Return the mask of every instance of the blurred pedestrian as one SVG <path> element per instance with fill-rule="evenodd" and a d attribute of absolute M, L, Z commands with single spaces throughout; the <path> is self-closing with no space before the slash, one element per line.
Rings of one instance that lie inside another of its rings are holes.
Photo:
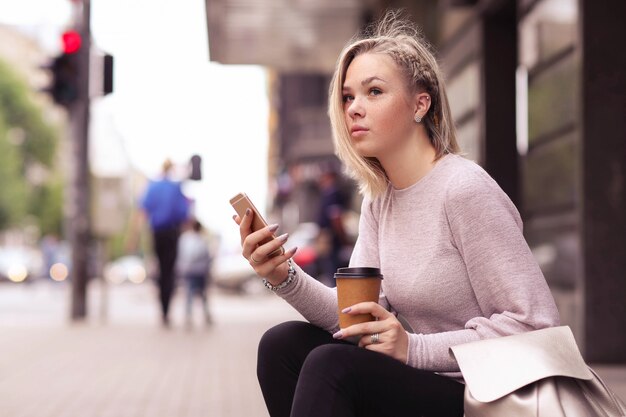
<path fill-rule="evenodd" d="M 362 38 L 352 40 L 341 53 L 330 87 L 329 110 L 336 153 L 358 182 L 364 197 L 360 212 L 359 233 L 349 266 L 380 268 L 384 275 L 378 302 L 359 302 L 341 311 L 349 315 L 370 314 L 375 320 L 339 328 L 337 291 L 321 284 L 291 261 L 296 249 L 287 249 L 283 255 L 268 257 L 289 238 L 285 234 L 263 244 L 279 225 L 251 232 L 252 211 L 234 219 L 239 224 L 243 255 L 268 287 L 295 308 L 309 321 L 284 322 L 267 331 L 259 342 L 257 374 L 270 416 L 326 417 L 335 416 L 463 416 L 464 383 L 462 373 L 448 349 L 459 344 L 559 325 L 559 315 L 549 287 L 524 238 L 519 212 L 495 181 L 478 164 L 460 156 L 444 80 L 432 51 L 413 23 L 390 12 Z"/>
<path fill-rule="evenodd" d="M 210 273 L 212 261 L 212 257 L 208 243 L 204 235 L 202 223 L 195 219 L 190 220 L 188 228 L 182 234 L 179 242 L 177 266 L 177 270 L 184 280 L 186 289 L 186 304 L 185 313 L 187 326 L 191 328 L 193 321 L 193 299 L 195 295 L 201 299 L 205 322 L 208 325 L 212 324 L 212 320 L 209 308 L 208 299 L 208 291 L 211 281 L 211 277 Z"/>
<path fill-rule="evenodd" d="M 55 263 L 59 262 L 59 258 L 60 244 L 59 237 L 55 233 L 51 233 L 44 236 L 43 237 L 40 242 L 40 246 L 43 258 L 45 269 L 46 278 L 52 279 L 50 272 L 52 268 Z"/>
<path fill-rule="evenodd" d="M 157 279 L 163 326 L 169 326 L 169 308 L 175 285 L 175 267 L 178 250 L 178 243 L 183 223 L 188 219 L 189 211 L 189 201 L 182 192 L 181 183 L 172 179 L 171 175 L 173 167 L 171 160 L 167 159 L 163 163 L 160 177 L 150 182 L 140 202 L 140 210 L 137 214 L 133 229 L 131 229 L 131 248 L 135 248 L 137 232 L 147 217 L 152 234 L 153 249 L 158 261 L 158 272 Z"/>
<path fill-rule="evenodd" d="M 322 173 L 319 178 L 318 182 L 320 190 L 320 202 L 317 219 L 319 230 L 317 241 L 318 255 L 317 263 L 318 267 L 318 279 L 330 287 L 334 286 L 334 274 L 338 268 L 347 264 L 347 260 L 343 259 L 343 249 L 348 243 L 343 217 L 346 207 L 345 199 L 338 185 L 338 171 L 334 166 L 322 167 Z"/>

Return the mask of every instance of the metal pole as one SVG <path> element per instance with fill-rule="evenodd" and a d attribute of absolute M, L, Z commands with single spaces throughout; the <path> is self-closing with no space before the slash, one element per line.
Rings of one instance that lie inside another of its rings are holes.
<path fill-rule="evenodd" d="M 72 260 L 71 320 L 76 321 L 83 320 L 87 315 L 87 290 L 91 241 L 90 224 L 90 172 L 88 156 L 88 138 L 90 111 L 89 88 L 89 62 L 91 41 L 90 26 L 90 0 L 83 0 L 76 3 L 77 10 L 76 29 L 81 34 L 82 44 L 79 54 L 80 67 L 79 76 L 79 98 L 68 107 L 71 137 L 71 146 L 72 174 L 70 190 L 70 241 L 72 249 Z"/>

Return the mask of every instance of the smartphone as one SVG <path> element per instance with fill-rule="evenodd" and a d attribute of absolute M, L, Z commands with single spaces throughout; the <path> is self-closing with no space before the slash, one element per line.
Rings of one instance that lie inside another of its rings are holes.
<path fill-rule="evenodd" d="M 257 231 L 268 226 L 267 222 L 265 220 L 249 198 L 245 193 L 239 193 L 230 199 L 230 203 L 241 219 L 245 215 L 246 209 L 250 209 L 254 214 L 251 227 L 252 231 Z M 271 257 L 284 254 L 284 249 L 282 246 L 268 255 Z M 265 239 L 260 242 L 260 245 L 265 244 L 277 236 L 272 235 L 272 237 Z"/>

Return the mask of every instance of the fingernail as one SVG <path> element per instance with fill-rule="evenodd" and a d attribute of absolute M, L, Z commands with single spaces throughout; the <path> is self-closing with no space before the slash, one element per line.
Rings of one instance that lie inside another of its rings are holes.
<path fill-rule="evenodd" d="M 234 215 L 232 216 L 233 220 L 237 221 L 236 220 L 236 215 Z"/>
<path fill-rule="evenodd" d="M 295 254 L 298 248 L 299 247 L 295 247 L 293 248 L 289 251 L 291 254 L 291 255 Z"/>
<path fill-rule="evenodd" d="M 348 308 L 344 308 L 342 311 L 342 313 L 349 313 L 351 311 L 351 307 L 346 307 Z"/>
<path fill-rule="evenodd" d="M 337 331 L 337 332 L 333 334 L 333 338 L 336 339 L 341 339 L 343 336 L 342 331 L 341 330 Z"/>
<path fill-rule="evenodd" d="M 282 235 L 276 238 L 279 240 L 286 241 L 289 235 L 290 234 L 286 233 Z"/>
<path fill-rule="evenodd" d="M 247 216 L 251 214 L 251 211 L 248 207 L 245 212 L 246 217 Z"/>
<path fill-rule="evenodd" d="M 273 224 L 269 226 L 269 231 L 273 232 L 277 230 L 279 226 L 278 224 Z"/>

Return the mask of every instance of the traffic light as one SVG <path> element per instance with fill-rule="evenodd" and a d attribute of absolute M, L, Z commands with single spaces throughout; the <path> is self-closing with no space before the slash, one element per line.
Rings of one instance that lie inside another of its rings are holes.
<path fill-rule="evenodd" d="M 75 31 L 68 31 L 62 34 L 62 40 L 63 52 L 54 58 L 50 64 L 46 66 L 51 71 L 51 81 L 49 86 L 43 90 L 48 92 L 57 104 L 67 107 L 73 103 L 79 96 L 79 82 L 80 70 L 79 53 L 81 45 L 81 38 L 79 33 Z"/>
<path fill-rule="evenodd" d="M 54 59 L 52 66 L 52 84 L 50 92 L 54 101 L 63 106 L 70 106 L 78 97 L 78 87 L 79 66 L 77 54 L 71 54 L 63 53 Z"/>
<path fill-rule="evenodd" d="M 191 170 L 189 178 L 190 180 L 194 180 L 198 181 L 202 179 L 202 170 L 201 168 L 202 160 L 201 156 L 197 155 L 193 155 L 190 160 Z"/>
<path fill-rule="evenodd" d="M 103 58 L 103 74 L 104 78 L 103 83 L 103 95 L 109 94 L 113 92 L 113 70 L 114 60 L 113 56 L 109 54 L 105 54 Z"/>

